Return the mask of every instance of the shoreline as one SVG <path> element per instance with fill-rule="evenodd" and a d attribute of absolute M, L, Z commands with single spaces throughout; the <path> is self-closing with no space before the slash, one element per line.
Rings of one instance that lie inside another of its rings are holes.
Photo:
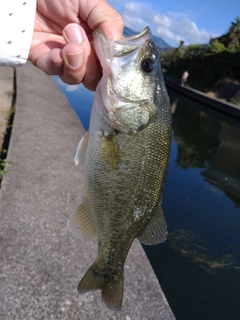
<path fill-rule="evenodd" d="M 166 77 L 164 77 L 165 82 L 166 86 L 178 92 L 183 95 L 188 97 L 194 100 L 202 103 L 207 106 L 224 113 L 226 114 L 234 117 L 240 119 L 240 107 L 237 106 L 231 103 L 226 102 L 221 99 L 220 99 L 213 97 L 209 97 L 207 94 L 192 88 L 188 87 L 184 87 L 180 85 Z"/>

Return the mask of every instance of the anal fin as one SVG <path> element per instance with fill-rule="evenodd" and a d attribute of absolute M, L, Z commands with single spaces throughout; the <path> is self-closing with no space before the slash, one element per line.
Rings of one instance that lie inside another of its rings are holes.
<path fill-rule="evenodd" d="M 167 239 L 167 227 L 166 220 L 165 220 L 161 206 L 159 206 L 149 223 L 145 229 L 142 233 L 138 238 L 139 241 L 143 244 L 150 245 L 154 245 L 163 242 Z"/>

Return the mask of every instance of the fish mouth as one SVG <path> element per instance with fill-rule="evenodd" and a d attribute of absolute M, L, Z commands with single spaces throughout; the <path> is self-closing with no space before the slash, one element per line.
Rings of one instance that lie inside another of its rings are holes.
<path fill-rule="evenodd" d="M 102 101 L 102 105 L 98 104 L 100 114 L 104 115 L 110 125 L 120 132 L 130 134 L 135 134 L 142 129 L 146 127 L 155 113 L 155 106 L 150 96 L 144 96 L 139 94 L 131 95 L 131 90 L 122 90 L 124 87 L 118 85 L 119 79 L 117 76 L 119 69 L 124 70 L 128 70 L 128 66 L 134 61 L 138 65 L 144 56 L 147 48 L 151 45 L 152 39 L 152 34 L 150 28 L 146 27 L 142 32 L 136 35 L 125 37 L 117 41 L 107 38 L 102 31 L 98 29 L 94 31 L 93 35 L 95 50 L 101 64 L 103 71 L 103 76 L 100 82 L 97 90 L 100 93 Z M 133 78 L 133 73 L 129 73 Z"/>
<path fill-rule="evenodd" d="M 133 54 L 137 57 L 141 47 L 145 46 L 147 42 L 152 41 L 152 34 L 151 29 L 147 26 L 143 31 L 138 34 L 130 36 L 123 37 L 122 39 L 116 41 L 111 39 L 108 39 L 100 29 L 96 29 L 93 33 L 94 44 L 95 50 L 102 67 L 103 71 L 103 75 L 106 75 L 110 80 L 112 75 L 111 64 L 113 58 L 126 56 L 132 53 L 132 57 L 127 59 L 133 59 Z M 145 104 L 146 100 L 139 101 L 139 100 L 136 101 L 121 95 L 112 85 L 111 81 L 107 81 L 107 86 L 111 97 L 115 97 L 114 100 L 122 101 L 121 108 L 123 105 L 130 106 L 131 104 L 132 108 L 137 103 L 139 105 Z M 114 105 L 117 105 L 115 101 Z"/>
<path fill-rule="evenodd" d="M 111 60 L 115 57 L 119 57 L 123 56 L 140 49 L 147 41 L 151 41 L 152 35 L 151 29 L 147 26 L 143 31 L 138 34 L 130 36 L 123 37 L 122 39 L 116 41 L 111 39 L 108 39 L 100 29 L 96 29 L 93 33 L 94 47 L 97 55 L 100 61 L 103 70 L 109 77 L 111 74 L 111 70 L 110 66 Z"/>
<path fill-rule="evenodd" d="M 118 57 L 123 55 L 128 54 L 138 49 L 143 46 L 143 44 L 147 41 L 151 40 L 152 34 L 152 33 L 149 27 L 147 26 L 143 31 L 138 34 L 130 36 L 124 37 L 121 39 L 116 41 L 112 41 L 110 47 L 112 57 Z"/>

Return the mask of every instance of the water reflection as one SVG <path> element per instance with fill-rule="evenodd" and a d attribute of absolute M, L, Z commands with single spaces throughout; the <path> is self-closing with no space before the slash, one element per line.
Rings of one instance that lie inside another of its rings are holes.
<path fill-rule="evenodd" d="M 240 168 L 239 164 L 240 158 L 240 130 L 239 123 L 228 117 L 221 117 L 221 115 L 215 112 L 211 112 L 209 109 L 205 109 L 198 104 L 183 98 L 176 107 L 176 98 L 174 101 L 173 130 L 173 138 L 177 145 L 178 153 L 176 158 L 176 162 L 179 167 L 183 169 L 194 168 L 206 168 L 201 173 L 205 180 L 221 188 L 230 199 L 235 203 L 237 208 L 240 204 Z"/>
<path fill-rule="evenodd" d="M 240 293 L 240 206 L 240 122 L 223 115 L 193 101 L 176 94 L 169 90 L 173 113 L 173 139 L 169 172 L 165 188 L 163 200 L 163 206 L 169 230 L 168 240 L 165 244 L 152 247 L 144 247 L 169 302 L 178 320 L 228 319 L 235 320 L 239 319 L 240 309 L 239 305 Z"/>
<path fill-rule="evenodd" d="M 86 131 L 87 130 L 88 130 L 91 111 L 92 101 L 93 103 L 94 92 L 92 92 L 86 89 L 82 84 L 74 85 L 69 85 L 63 82 L 62 81 L 58 76 L 53 76 L 53 78 L 64 94 L 75 111 L 77 115 L 81 121 Z"/>

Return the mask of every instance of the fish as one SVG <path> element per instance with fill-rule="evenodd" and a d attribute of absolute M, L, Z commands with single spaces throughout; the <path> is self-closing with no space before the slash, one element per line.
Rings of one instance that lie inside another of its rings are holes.
<path fill-rule="evenodd" d="M 106 307 L 115 310 L 120 310 L 123 302 L 124 280 L 124 264 L 128 253 L 133 242 L 136 238 L 143 244 L 152 245 L 166 241 L 167 234 L 167 226 L 161 206 L 163 189 L 167 174 L 170 154 L 172 121 L 171 116 L 171 107 L 161 70 L 159 50 L 153 42 L 150 28 L 146 27 L 141 33 L 133 36 L 124 37 L 117 41 L 107 38 L 102 31 L 98 29 L 93 32 L 93 41 L 95 50 L 102 67 L 103 73 L 96 90 L 92 107 L 89 129 L 80 141 L 76 151 L 75 162 L 83 165 L 85 174 L 85 194 L 82 202 L 70 217 L 69 226 L 73 234 L 83 239 L 97 241 L 98 251 L 96 259 L 84 275 L 78 286 L 78 292 L 83 293 L 92 290 L 101 290 L 102 300 Z"/>

